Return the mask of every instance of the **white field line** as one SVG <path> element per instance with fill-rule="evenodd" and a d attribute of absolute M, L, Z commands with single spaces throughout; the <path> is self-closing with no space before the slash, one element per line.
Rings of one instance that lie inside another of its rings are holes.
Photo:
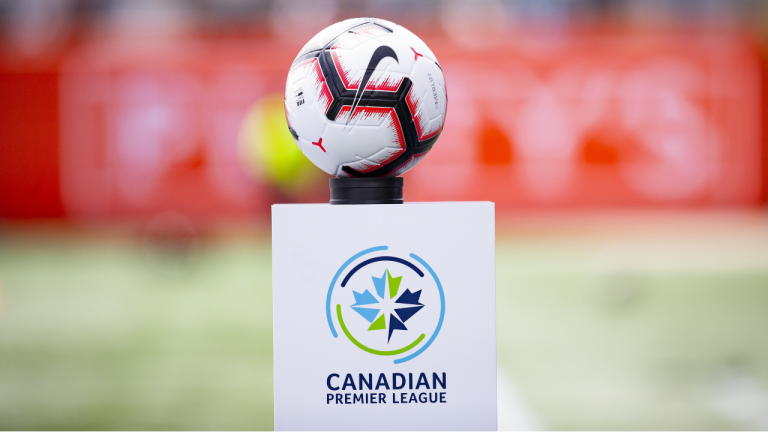
<path fill-rule="evenodd" d="M 524 401 L 514 384 L 506 373 L 501 369 L 497 368 L 497 381 L 498 431 L 542 430 L 536 417 Z"/>
<path fill-rule="evenodd" d="M 711 409 L 725 418 L 734 422 L 749 430 L 768 430 L 768 390 L 758 378 L 747 372 L 736 368 L 729 368 L 720 373 L 711 390 L 708 399 L 708 404 Z"/>

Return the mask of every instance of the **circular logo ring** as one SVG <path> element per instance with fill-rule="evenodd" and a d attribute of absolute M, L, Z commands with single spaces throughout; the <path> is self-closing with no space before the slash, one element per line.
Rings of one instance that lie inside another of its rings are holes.
<path fill-rule="evenodd" d="M 443 323 L 445 312 L 445 297 L 441 282 L 432 268 L 425 261 L 411 252 L 410 256 L 425 268 L 434 280 L 439 293 L 441 304 L 440 316 L 435 330 L 427 342 L 415 352 L 407 356 L 394 360 L 395 364 L 406 362 L 416 357 L 422 353 L 431 345 L 438 335 Z M 329 327 L 334 338 L 339 337 L 333 323 L 331 303 L 333 291 L 341 275 L 350 264 L 364 256 L 371 253 L 387 250 L 388 246 L 379 246 L 366 249 L 352 256 L 340 267 L 334 276 L 329 287 L 326 302 L 326 313 Z M 341 306 L 337 305 L 336 309 L 337 317 L 340 326 L 345 335 L 358 347 L 367 352 L 378 355 L 397 355 L 405 353 L 419 345 L 426 338 L 425 334 L 421 334 L 414 342 L 400 349 L 389 351 L 382 351 L 369 348 L 355 339 L 345 326 L 341 312 Z M 417 267 L 408 261 L 397 257 L 383 256 L 368 259 L 354 267 L 343 279 L 341 286 L 345 286 L 353 274 L 365 266 L 374 262 L 383 261 L 393 261 L 405 265 L 422 277 L 424 273 Z"/>

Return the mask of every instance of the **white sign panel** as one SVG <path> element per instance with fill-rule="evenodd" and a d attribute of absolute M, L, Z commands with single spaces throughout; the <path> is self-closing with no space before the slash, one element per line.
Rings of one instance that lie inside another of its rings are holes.
<path fill-rule="evenodd" d="M 495 258 L 495 224 L 493 203 L 412 203 L 400 205 L 273 205 L 273 273 L 275 428 L 279 430 L 496 430 Z"/>

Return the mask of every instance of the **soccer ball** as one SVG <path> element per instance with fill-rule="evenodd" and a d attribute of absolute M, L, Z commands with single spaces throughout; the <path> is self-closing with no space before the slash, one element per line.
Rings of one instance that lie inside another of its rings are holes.
<path fill-rule="evenodd" d="M 447 93 L 443 72 L 435 56 L 422 40 L 406 29 L 391 22 L 372 18 L 356 18 L 333 24 L 316 35 L 303 47 L 291 66 L 287 79 L 284 101 L 287 123 L 294 140 L 305 155 L 316 165 L 328 173 L 340 177 L 376 177 L 400 175 L 415 166 L 432 148 L 443 128 L 447 105 Z"/>

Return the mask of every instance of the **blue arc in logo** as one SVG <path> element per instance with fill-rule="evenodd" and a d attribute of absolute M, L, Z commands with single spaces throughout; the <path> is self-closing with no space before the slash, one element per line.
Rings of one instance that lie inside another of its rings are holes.
<path fill-rule="evenodd" d="M 345 287 L 350 278 L 360 269 L 369 264 L 374 262 L 385 261 L 391 261 L 399 263 L 407 266 L 416 272 L 420 277 L 424 276 L 423 272 L 415 266 L 409 262 L 400 258 L 388 256 L 381 257 L 377 257 L 369 259 L 359 264 L 350 271 L 341 283 L 341 287 Z"/>
<path fill-rule="evenodd" d="M 419 349 L 415 352 L 405 357 L 394 360 L 395 365 L 411 360 L 421 354 L 433 343 L 440 331 L 444 320 L 445 310 L 445 298 L 442 284 L 433 269 L 421 258 L 411 252 L 410 256 L 427 269 L 434 281 L 438 289 L 441 303 L 440 316 L 435 330 L 427 342 Z M 329 327 L 334 338 L 339 337 L 334 326 L 331 311 L 331 302 L 333 290 L 340 276 L 351 263 L 368 254 L 375 252 L 387 250 L 388 246 L 377 246 L 362 251 L 354 255 L 342 264 L 334 276 L 330 284 L 326 300 L 326 314 Z M 404 264 L 414 270 L 419 276 L 423 277 L 423 272 L 415 266 L 407 261 L 394 257 L 380 257 L 370 259 L 356 266 L 343 280 L 342 286 L 345 286 L 352 274 L 364 266 L 373 262 L 382 261 L 393 261 Z"/>
<path fill-rule="evenodd" d="M 428 348 L 436 338 L 442 326 L 445 313 L 445 298 L 443 289 L 440 281 L 433 269 L 422 259 L 411 252 L 410 256 L 416 260 L 425 267 L 433 278 L 437 286 L 439 292 L 441 303 L 441 310 L 437 326 L 435 331 L 428 341 L 416 352 L 408 356 L 394 360 L 395 364 L 406 362 L 418 356 Z"/>
<path fill-rule="evenodd" d="M 333 289 L 342 272 L 353 262 L 363 256 L 370 253 L 383 250 L 387 250 L 388 246 L 379 246 L 364 250 L 354 255 L 345 262 L 337 271 L 332 280 L 328 291 L 326 303 L 327 320 L 333 336 L 336 339 L 338 335 L 334 327 L 331 312 L 331 302 Z"/>

